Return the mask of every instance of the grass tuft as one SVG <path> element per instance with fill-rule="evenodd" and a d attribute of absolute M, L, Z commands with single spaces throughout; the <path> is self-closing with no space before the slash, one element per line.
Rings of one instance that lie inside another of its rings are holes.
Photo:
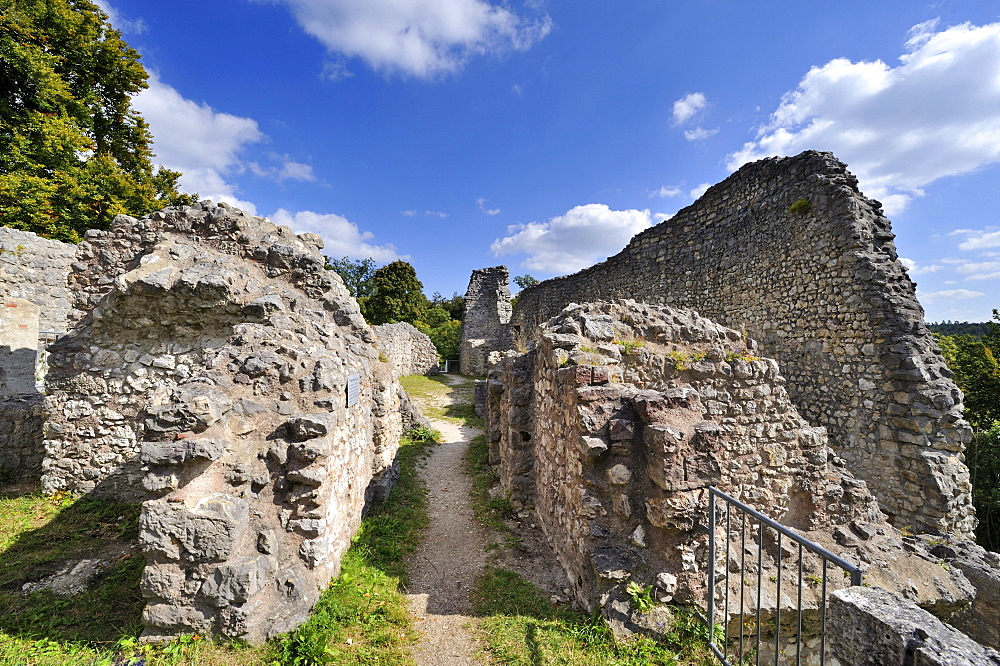
<path fill-rule="evenodd" d="M 487 568 L 479 578 L 473 590 L 473 599 L 477 614 L 484 616 L 479 628 L 480 634 L 496 663 L 520 666 L 558 664 L 605 666 L 637 666 L 650 664 L 668 666 L 714 666 L 714 657 L 708 650 L 703 626 L 692 613 L 676 609 L 677 620 L 671 632 L 660 643 L 642 635 L 624 643 L 616 643 L 610 631 L 598 614 L 589 615 L 564 607 L 553 606 L 534 586 L 513 572 L 498 568 Z"/>

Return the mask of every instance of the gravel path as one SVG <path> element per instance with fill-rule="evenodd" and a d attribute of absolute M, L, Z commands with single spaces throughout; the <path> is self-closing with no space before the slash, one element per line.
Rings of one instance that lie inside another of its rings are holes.
<path fill-rule="evenodd" d="M 470 504 L 471 481 L 465 472 L 463 457 L 470 439 L 478 434 L 478 430 L 441 420 L 432 420 L 432 425 L 442 433 L 442 440 L 422 464 L 420 475 L 428 489 L 429 528 L 411 563 L 408 601 L 421 637 L 413 651 L 418 666 L 443 666 L 485 663 L 480 645 L 474 637 L 475 619 L 468 614 L 471 609 L 469 593 L 475 579 L 485 565 L 486 536 L 483 528 L 475 522 Z M 463 378 L 449 377 L 450 383 L 460 383 Z M 468 391 L 451 391 L 452 395 Z"/>

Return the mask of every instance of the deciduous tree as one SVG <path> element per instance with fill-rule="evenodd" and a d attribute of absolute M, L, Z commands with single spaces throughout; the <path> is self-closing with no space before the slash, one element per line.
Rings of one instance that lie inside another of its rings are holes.
<path fill-rule="evenodd" d="M 417 278 L 415 268 L 405 261 L 397 260 L 378 269 L 374 274 L 371 280 L 372 293 L 363 304 L 362 309 L 366 320 L 372 325 L 400 322 L 412 323 L 418 320 L 427 306 L 427 300 L 423 293 L 423 285 Z"/>
<path fill-rule="evenodd" d="M 139 54 L 123 41 L 98 6 L 87 0 L 5 0 L 0 15 L 0 223 L 52 237 L 76 242 L 87 228 L 107 228 L 117 213 L 141 215 L 171 204 L 192 202 L 194 197 L 178 193 L 178 173 L 153 167 L 148 125 L 131 107 L 131 96 L 146 87 L 147 75 L 139 61 Z"/>

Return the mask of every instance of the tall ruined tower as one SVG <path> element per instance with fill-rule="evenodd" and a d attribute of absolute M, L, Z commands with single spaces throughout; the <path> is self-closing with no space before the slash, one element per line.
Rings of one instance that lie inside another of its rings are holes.
<path fill-rule="evenodd" d="M 509 288 L 509 272 L 505 265 L 476 270 L 472 273 L 465 298 L 465 314 L 463 320 L 460 349 L 460 362 L 461 372 L 466 375 L 485 375 L 488 368 L 487 360 L 490 352 L 507 350 L 513 346 L 510 325 L 512 310 Z"/>

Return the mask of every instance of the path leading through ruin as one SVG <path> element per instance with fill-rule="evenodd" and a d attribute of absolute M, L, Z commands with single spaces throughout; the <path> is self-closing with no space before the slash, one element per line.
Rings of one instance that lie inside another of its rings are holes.
<path fill-rule="evenodd" d="M 442 433 L 441 441 L 421 465 L 420 475 L 428 490 L 428 511 L 430 523 L 426 534 L 411 563 L 408 601 L 421 637 L 413 651 L 418 666 L 441 666 L 482 663 L 480 646 L 474 636 L 476 619 L 470 616 L 471 604 L 469 593 L 476 578 L 485 565 L 486 534 L 474 518 L 470 500 L 471 480 L 465 471 L 463 457 L 471 438 L 480 433 L 477 429 L 458 425 L 450 421 L 431 419 L 433 426 Z M 453 389 L 447 395 L 445 404 L 471 399 L 471 392 Z M 445 375 L 451 385 L 465 382 L 465 378 Z"/>

